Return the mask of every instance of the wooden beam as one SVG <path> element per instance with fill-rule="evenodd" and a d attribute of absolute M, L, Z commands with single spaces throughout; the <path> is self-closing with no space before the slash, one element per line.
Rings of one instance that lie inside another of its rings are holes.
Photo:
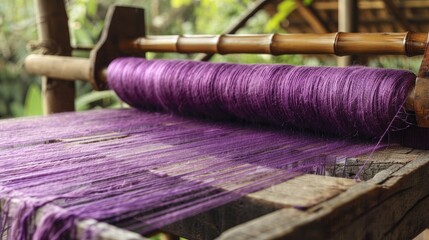
<path fill-rule="evenodd" d="M 414 9 L 423 8 L 428 8 L 429 6 L 429 1 L 415 0 L 405 0 L 407 1 L 402 1 L 396 6 L 399 8 L 416 8 Z M 368 1 L 362 0 L 360 1 L 359 2 L 359 9 L 385 9 L 385 5 L 383 1 L 384 0 L 374 0 Z M 313 6 L 315 9 L 320 10 L 334 10 L 338 9 L 338 2 L 336 1 L 314 1 Z"/>
<path fill-rule="evenodd" d="M 375 18 L 368 18 L 360 19 L 359 24 L 360 22 L 360 27 L 368 25 L 374 25 L 376 24 L 381 25 L 383 24 L 391 26 L 392 22 L 393 21 L 389 18 L 380 18 L 378 19 L 374 17 Z M 409 22 L 412 24 L 421 24 L 428 23 L 429 21 L 429 17 L 421 16 L 417 17 L 417 15 L 414 19 L 410 19 Z M 294 19 L 293 23 L 294 27 L 297 27 L 298 29 L 307 22 L 296 19 Z M 383 32 L 382 30 L 378 30 L 376 31 L 365 31 L 368 32 Z M 387 31 L 383 31 L 386 32 L 396 32 L 390 29 Z"/>
<path fill-rule="evenodd" d="M 358 14 L 358 1 L 356 0 L 339 0 L 338 17 L 338 31 L 343 32 L 357 32 L 358 30 L 358 21 L 359 23 Z"/>
<path fill-rule="evenodd" d="M 394 166 L 377 174 L 372 180 L 354 185 L 346 191 L 333 198 L 307 210 L 285 208 L 264 216 L 231 229 L 223 233 L 219 239 L 247 239 L 253 236 L 263 239 L 346 239 L 352 237 L 356 239 L 411 239 L 426 228 L 429 224 L 429 187 L 427 183 L 429 168 L 429 153 L 421 152 L 418 158 L 408 163 L 402 167 Z"/>
<path fill-rule="evenodd" d="M 384 3 L 387 10 L 392 16 L 396 21 L 402 29 L 404 31 L 416 31 L 416 28 L 410 24 L 404 14 L 400 11 L 392 0 L 383 0 Z"/>
<path fill-rule="evenodd" d="M 46 53 L 51 55 L 70 56 L 71 54 L 70 38 L 68 24 L 68 20 L 66 12 L 65 4 L 63 0 L 35 0 L 37 22 L 39 38 L 40 42 L 51 47 L 46 49 Z M 42 90 L 44 113 L 47 114 L 69 111 L 74 111 L 75 89 L 74 82 L 58 80 L 60 79 L 42 77 Z"/>
<path fill-rule="evenodd" d="M 357 32 L 358 30 L 358 0 L 338 0 L 338 32 Z M 345 56 L 343 57 L 337 57 L 337 65 L 340 67 L 350 66 L 357 62 L 357 56 Z"/>
<path fill-rule="evenodd" d="M 100 222 L 94 219 L 87 218 L 87 219 L 77 219 L 72 229 L 75 239 L 86 239 L 109 240 L 114 240 L 118 239 L 125 240 L 150 240 L 144 237 L 139 234 L 123 229 L 117 227 L 104 222 Z M 32 212 L 32 227 L 40 225 L 43 220 L 44 216 L 54 213 L 67 211 L 53 204 L 46 204 L 36 209 L 36 211 Z M 1 211 L 3 206 L 9 205 L 9 217 L 17 215 L 16 210 L 26 202 L 15 198 L 6 198 L 2 197 L 0 200 L 0 209 Z M 1 234 L 2 239 L 11 239 L 10 231 L 6 231 Z M 37 201 L 35 198 L 31 201 Z M 30 201 L 30 197 L 26 199 Z"/>
<path fill-rule="evenodd" d="M 228 229 L 239 224 L 243 223 L 280 209 L 291 209 L 298 207 L 306 209 L 332 198 L 346 191 L 356 184 L 355 180 L 322 176 L 310 175 L 302 175 L 280 184 L 271 187 L 264 190 L 247 195 L 236 201 L 214 209 L 180 221 L 167 226 L 163 227 L 166 231 L 171 232 L 189 239 L 214 239 Z"/>
<path fill-rule="evenodd" d="M 325 33 L 332 32 L 329 28 L 320 17 L 311 5 L 310 6 L 306 6 L 302 1 L 303 0 L 296 0 L 297 8 L 298 9 L 296 9 L 303 18 L 311 27 L 314 31 L 316 33 Z"/>

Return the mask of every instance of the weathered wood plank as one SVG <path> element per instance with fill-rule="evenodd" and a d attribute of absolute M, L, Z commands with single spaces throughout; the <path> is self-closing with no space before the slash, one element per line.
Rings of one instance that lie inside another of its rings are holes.
<path fill-rule="evenodd" d="M 261 191 L 247 195 L 239 200 L 226 205 L 178 222 L 163 228 L 165 230 L 190 239 L 212 239 L 218 236 L 226 230 L 241 223 L 246 222 L 279 209 L 292 207 L 307 208 L 318 204 L 332 198 L 345 191 L 356 183 L 353 180 L 322 176 L 310 175 L 302 175 L 281 184 L 276 185 Z"/>
<path fill-rule="evenodd" d="M 148 239 L 143 237 L 139 234 L 116 227 L 107 223 L 100 222 L 93 219 L 86 219 L 78 221 L 75 225 L 75 229 L 74 230 L 76 239 L 86 239 L 109 240 L 143 240 Z M 37 211 L 33 214 L 34 224 L 39 225 L 44 215 L 55 210 L 56 211 L 63 211 L 60 207 L 54 205 L 48 204 L 36 210 Z M 8 203 L 11 204 L 9 210 L 10 210 L 9 214 L 13 214 L 23 203 L 16 199 L 13 199 Z M 8 232 L 6 231 L 0 235 L 0 239 L 8 239 Z M 3 208 L 6 203 L 6 199 L 0 199 L 0 209 Z M 1 220 L 5 221 L 6 219 Z"/>
<path fill-rule="evenodd" d="M 143 240 L 148 239 L 143 237 L 139 234 L 122 229 L 111 225 L 106 223 L 95 221 L 97 220 L 90 219 L 81 221 L 76 224 L 76 239 L 88 239 L 87 233 L 87 229 L 92 229 L 96 235 L 91 239 L 104 240 L 119 240 L 117 239 L 126 240 Z"/>
<path fill-rule="evenodd" d="M 354 180 L 335 178 L 321 178 L 320 176 L 308 175 L 304 175 L 256 193 L 250 194 L 239 201 L 227 205 L 210 211 L 169 226 L 166 229 L 180 235 L 193 239 L 212 238 L 218 235 L 227 229 L 243 222 L 248 221 L 281 208 L 296 206 L 304 209 L 325 201 L 343 192 L 355 184 Z M 370 171 L 367 177 L 372 176 L 383 169 L 391 167 L 396 170 L 405 164 L 415 159 L 420 155 L 426 153 L 419 151 L 415 152 L 408 148 L 397 147 L 375 152 L 372 156 L 367 155 L 349 160 L 360 163 L 354 166 L 356 173 L 363 163 L 368 159 L 366 171 Z M 329 179 L 328 183 L 324 183 L 323 179 Z"/>
<path fill-rule="evenodd" d="M 409 162 L 414 160 L 420 155 L 426 152 L 419 150 L 415 150 L 398 146 L 396 146 L 383 150 L 377 151 L 372 154 L 367 154 L 354 158 L 348 158 L 345 162 L 341 162 L 337 164 L 333 167 L 327 169 L 328 175 L 336 176 L 340 177 L 353 178 L 359 171 L 362 166 L 364 166 L 364 170 L 360 178 L 362 180 L 368 180 L 372 178 L 379 172 L 383 170 L 387 169 L 393 165 L 402 166 Z"/>
<path fill-rule="evenodd" d="M 289 239 L 324 239 L 328 236 L 324 233 L 326 227 L 330 228 L 332 223 L 332 219 L 322 219 L 322 217 L 332 216 L 335 212 L 337 216 L 345 217 L 340 221 L 347 221 L 347 218 L 353 215 L 363 214 L 368 205 L 372 205 L 375 203 L 367 202 L 361 205 L 352 200 L 357 199 L 362 200 L 363 196 L 377 194 L 376 187 L 365 183 L 361 183 L 351 188 L 347 191 L 331 200 L 343 203 L 351 202 L 354 203 L 344 208 L 336 208 L 328 205 L 323 207 L 319 206 L 315 206 L 313 210 L 309 212 L 302 210 L 289 208 L 277 211 L 233 228 L 223 233 L 218 239 L 247 239 L 251 238 L 266 239 L 277 239 L 286 237 Z M 349 210 L 354 212 L 350 214 Z"/>
<path fill-rule="evenodd" d="M 346 191 L 331 199 L 307 210 L 289 209 L 283 209 L 233 228 L 222 234 L 219 239 L 246 239 L 257 236 L 258 239 L 277 239 L 281 238 L 294 239 L 320 238 L 339 239 L 345 239 L 351 236 L 356 239 L 408 239 L 414 237 L 429 225 L 429 175 L 429 153 L 421 153 L 418 158 L 402 167 L 394 166 L 378 174 L 373 181 L 363 182 L 353 186 Z"/>
<path fill-rule="evenodd" d="M 345 191 L 352 186 L 356 184 L 355 180 L 313 175 L 303 175 L 288 181 L 248 195 L 245 197 L 255 200 L 264 201 L 268 204 L 274 204 L 285 207 L 287 206 L 292 207 L 307 208 L 315 205 L 333 197 Z"/>

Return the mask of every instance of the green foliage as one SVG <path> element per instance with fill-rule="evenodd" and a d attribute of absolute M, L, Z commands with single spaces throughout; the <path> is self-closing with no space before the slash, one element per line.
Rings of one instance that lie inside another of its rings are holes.
<path fill-rule="evenodd" d="M 244 11 L 246 10 L 247 6 L 250 1 L 236 0 L 201 0 L 199 4 L 195 8 L 194 13 L 195 11 L 195 32 L 202 34 L 216 34 L 220 33 L 230 25 L 232 20 L 238 16 Z"/>
<path fill-rule="evenodd" d="M 70 29 L 72 41 L 72 45 L 83 46 L 92 46 L 97 40 L 98 36 L 102 29 L 103 25 L 103 21 L 97 16 L 98 2 L 97 0 L 76 0 L 72 1 L 68 8 L 69 22 Z"/>
<path fill-rule="evenodd" d="M 75 104 L 78 111 L 86 110 L 97 106 L 105 106 L 111 108 L 115 108 L 124 107 L 127 105 L 123 103 L 122 103 L 113 91 L 93 91 L 81 95 L 81 96 L 77 98 Z"/>
<path fill-rule="evenodd" d="M 297 8 L 296 1 L 294 0 L 284 0 L 278 5 L 277 10 L 277 12 L 267 23 L 265 27 L 265 31 L 270 32 L 277 32 L 281 31 L 281 23 Z M 309 5 L 314 1 L 312 0 L 304 0 L 303 3 L 305 5 Z"/>
<path fill-rule="evenodd" d="M 392 68 L 402 69 L 409 70 L 415 73 L 417 73 L 419 69 L 422 60 L 421 56 L 410 57 L 392 56 L 382 56 L 380 57 L 372 60 L 369 65 L 373 67 Z"/>
<path fill-rule="evenodd" d="M 267 22 L 265 29 L 267 31 L 278 31 L 280 28 L 281 22 L 285 20 L 289 14 L 290 14 L 294 11 L 296 7 L 296 3 L 295 0 L 285 0 L 279 4 L 277 9 L 277 13 Z"/>
<path fill-rule="evenodd" d="M 186 5 L 190 5 L 192 2 L 192 0 L 171 0 L 171 6 L 174 8 L 179 8 Z"/>
<path fill-rule="evenodd" d="M 43 113 L 42 104 L 42 100 L 40 86 L 38 86 L 38 85 L 34 83 L 29 86 L 25 100 L 25 105 L 24 103 L 25 109 L 25 116 L 42 115 Z"/>
<path fill-rule="evenodd" d="M 36 32 L 32 1 L 18 0 L 14 1 L 10 0 L 0 1 L 0 118 L 5 117 L 19 116 L 25 113 L 23 104 L 27 88 L 34 79 L 34 77 L 30 77 L 22 70 L 21 66 L 24 58 L 27 54 L 26 46 L 28 39 L 35 39 Z"/>

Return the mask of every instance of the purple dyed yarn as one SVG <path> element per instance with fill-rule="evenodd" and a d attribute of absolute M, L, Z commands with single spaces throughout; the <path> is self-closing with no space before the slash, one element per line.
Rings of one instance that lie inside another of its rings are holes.
<path fill-rule="evenodd" d="M 246 194 L 280 183 L 303 173 L 324 173 L 325 167 L 348 158 L 373 151 L 374 145 L 349 140 L 312 136 L 301 133 L 291 133 L 283 130 L 239 125 L 192 119 L 166 114 L 144 112 L 133 109 L 107 110 L 58 114 L 45 117 L 16 119 L 0 121 L 0 198 L 3 202 L 0 211 L 0 232 L 10 240 L 23 239 L 76 239 L 76 222 L 83 219 L 92 218 L 143 233 L 150 231 L 184 218 L 189 217 L 235 200 Z M 34 216 L 39 207 L 45 210 L 38 215 L 39 222 L 35 225 Z M 97 230 L 87 229 L 85 235 L 96 236 Z"/>
<path fill-rule="evenodd" d="M 315 67 L 280 65 L 251 65 L 173 60 L 147 60 L 139 58 L 121 58 L 113 61 L 108 67 L 108 80 L 110 88 L 114 90 L 122 100 L 135 107 L 142 109 L 155 109 L 189 115 L 206 116 L 219 119 L 228 118 L 237 118 L 249 121 L 265 122 L 281 126 L 290 126 L 331 133 L 343 136 L 380 137 L 386 130 L 389 124 L 401 108 L 416 77 L 413 73 L 404 70 L 382 69 L 363 67 Z M 400 127 L 401 122 L 397 121 L 392 127 Z"/>
<path fill-rule="evenodd" d="M 10 239 L 51 239 L 76 238 L 75 223 L 88 217 L 144 233 L 235 200 L 246 194 L 277 184 L 304 173 L 323 174 L 327 165 L 383 147 L 352 141 L 289 132 L 279 129 L 262 128 L 192 119 L 166 114 L 144 112 L 128 109 L 59 114 L 54 116 L 0 121 L 0 198 L 3 202 L 0 214 L 0 231 Z M 254 65 L 220 64 L 165 60 L 148 61 L 143 59 L 125 58 L 116 60 L 108 67 L 109 84 L 125 102 L 142 109 L 153 109 L 221 119 L 230 118 L 305 128 L 347 136 L 380 136 L 400 109 L 415 78 L 411 72 L 360 67 L 344 68 L 301 67 L 282 65 Z M 36 227 L 33 222 L 35 213 L 40 207 L 44 210 Z M 86 229 L 87 236 L 96 236 L 100 230 Z"/>

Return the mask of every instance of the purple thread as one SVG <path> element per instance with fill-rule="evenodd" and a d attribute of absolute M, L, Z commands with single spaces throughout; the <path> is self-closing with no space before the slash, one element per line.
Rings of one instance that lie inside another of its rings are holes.
<path fill-rule="evenodd" d="M 132 109 L 122 109 L 59 114 L 45 117 L 0 121 L 0 198 L 6 201 L 0 213 L 0 231 L 8 231 L 8 239 L 62 239 L 75 233 L 74 226 L 77 220 L 92 218 L 144 233 L 235 200 L 246 194 L 280 183 L 303 173 L 314 173 L 323 174 L 325 167 L 345 158 L 367 153 L 373 149 L 373 144 L 290 132 L 270 128 L 192 119 L 165 114 L 143 112 Z M 37 227 L 30 228 L 35 211 L 42 206 L 47 208 Z M 19 202 L 18 208 L 12 202 Z"/>
<path fill-rule="evenodd" d="M 59 114 L 46 117 L 0 121 L 0 198 L 4 200 L 0 217 L 0 230 L 11 239 L 60 239 L 75 234 L 75 221 L 92 218 L 144 233 L 179 220 L 235 200 L 246 194 L 277 184 L 304 173 L 324 173 L 326 166 L 353 156 L 371 152 L 375 145 L 351 140 L 289 132 L 281 129 L 233 123 L 213 122 L 151 112 L 142 112 L 131 109 Z M 266 122 L 281 126 L 294 126 L 346 136 L 356 136 L 379 137 L 399 110 L 415 77 L 412 73 L 404 71 L 366 68 L 362 67 L 342 68 L 298 67 L 283 65 L 254 65 L 220 64 L 164 60 L 149 61 L 141 59 L 128 58 L 115 60 L 108 68 L 109 84 L 127 103 L 139 108 L 160 110 L 219 119 L 243 119 L 255 122 Z M 38 226 L 30 228 L 34 214 L 41 207 L 47 208 Z M 94 236 L 93 230 L 88 229 L 87 235 Z M 377 148 L 386 147 L 381 143 Z"/>
<path fill-rule="evenodd" d="M 290 126 L 331 133 L 341 136 L 380 137 L 385 131 L 406 98 L 410 87 L 414 84 L 416 76 L 410 71 L 361 67 L 340 68 L 336 67 L 316 67 L 281 65 L 252 65 L 221 63 L 212 63 L 177 60 L 147 60 L 139 58 L 121 58 L 115 60 L 109 65 L 108 72 L 109 86 L 128 104 L 141 109 L 154 109 L 189 115 L 205 116 L 218 119 L 237 118 L 249 121 L 265 122 L 281 126 Z M 402 124 L 398 120 L 393 127 L 398 127 Z"/>

